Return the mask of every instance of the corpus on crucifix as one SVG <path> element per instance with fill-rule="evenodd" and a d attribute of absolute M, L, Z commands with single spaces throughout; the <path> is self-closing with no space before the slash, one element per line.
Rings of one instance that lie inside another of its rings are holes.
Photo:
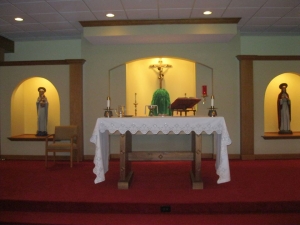
<path fill-rule="evenodd" d="M 158 63 L 160 64 L 154 64 L 149 66 L 149 68 L 157 68 L 158 70 L 158 78 L 160 82 L 160 89 L 162 89 L 162 82 L 164 78 L 164 76 L 163 69 L 165 68 L 169 68 L 173 66 L 168 64 L 164 64 L 163 65 L 162 60 L 158 60 L 160 61 Z"/>
<path fill-rule="evenodd" d="M 172 67 L 171 65 L 162 63 L 162 60 L 159 60 L 159 64 L 150 65 L 149 68 L 157 68 L 158 70 L 158 78 L 160 83 L 160 87 L 154 92 L 153 97 L 151 103 L 151 105 L 158 107 L 158 110 L 153 113 L 155 116 L 160 115 L 171 115 L 170 104 L 170 99 L 169 94 L 166 90 L 162 88 L 162 82 L 164 77 L 164 73 L 163 69 Z"/>

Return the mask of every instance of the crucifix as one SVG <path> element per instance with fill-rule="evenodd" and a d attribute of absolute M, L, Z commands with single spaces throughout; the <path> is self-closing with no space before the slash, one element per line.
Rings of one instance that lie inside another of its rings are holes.
<path fill-rule="evenodd" d="M 163 70 L 163 68 L 168 68 L 172 67 L 172 65 L 166 64 L 162 64 L 162 60 L 159 60 L 158 64 L 159 62 L 159 64 L 150 65 L 149 68 L 157 68 L 158 70 L 158 78 L 160 82 L 160 89 L 162 89 L 162 81 L 164 77 Z"/>

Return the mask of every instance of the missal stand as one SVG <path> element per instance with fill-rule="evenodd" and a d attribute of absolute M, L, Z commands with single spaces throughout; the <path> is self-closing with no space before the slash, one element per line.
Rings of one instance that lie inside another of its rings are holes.
<path fill-rule="evenodd" d="M 182 116 L 182 112 L 186 113 L 185 114 L 185 116 L 187 116 L 187 112 L 192 111 L 194 111 L 193 112 L 195 116 L 195 111 L 194 106 L 202 100 L 197 98 L 191 98 L 183 97 L 181 98 L 177 98 L 171 105 L 172 116 L 173 116 L 173 112 L 176 111 L 180 113 L 180 116 Z"/>

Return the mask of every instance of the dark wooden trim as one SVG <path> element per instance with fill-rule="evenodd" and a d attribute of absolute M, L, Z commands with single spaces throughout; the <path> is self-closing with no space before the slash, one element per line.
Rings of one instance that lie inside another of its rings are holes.
<path fill-rule="evenodd" d="M 272 160 L 293 159 L 300 159 L 300 154 L 263 154 L 247 156 L 244 156 L 244 158 L 240 158 L 240 155 L 234 154 L 229 154 L 228 156 L 230 160 Z M 1 155 L 1 159 L 4 160 L 32 160 L 30 161 L 39 160 L 45 160 L 45 156 L 43 155 Z M 93 155 L 84 155 L 84 160 L 82 161 L 89 161 L 93 162 L 95 156 Z M 215 154 L 213 158 L 212 159 L 211 154 L 202 154 L 201 158 L 204 159 L 209 159 L 207 160 L 215 159 Z M 110 160 L 119 160 L 120 158 L 120 154 L 111 154 L 110 156 Z M 56 159 L 69 161 L 70 160 L 69 156 L 56 156 Z M 50 159 L 52 160 L 51 156 Z"/>
<path fill-rule="evenodd" d="M 263 55 L 238 55 L 237 57 L 240 61 L 245 60 L 250 60 L 255 61 L 253 60 L 260 61 L 258 60 L 267 61 L 271 61 L 275 60 L 279 61 L 296 60 L 300 60 L 300 56 L 296 55 Z"/>
<path fill-rule="evenodd" d="M 0 47 L 0 62 L 3 62 L 5 59 L 5 50 L 4 49 Z"/>
<path fill-rule="evenodd" d="M 210 153 L 202 153 L 201 156 L 202 159 L 216 159 L 216 155 L 214 155 Z M 240 155 L 238 154 L 229 154 L 229 159 L 233 159 L 235 160 L 240 159 Z M 110 154 L 110 159 L 113 160 L 120 159 L 120 154 Z M 84 158 L 86 160 L 92 160 L 94 159 L 94 155 L 85 155 Z M 131 156 L 129 157 L 133 157 L 133 156 L 135 152 L 132 152 Z M 170 153 L 172 153 L 171 151 Z"/>
<path fill-rule="evenodd" d="M 70 100 L 69 102 L 70 106 L 70 124 L 73 125 L 77 125 L 78 127 L 78 137 L 77 144 L 79 151 L 79 160 L 82 161 L 84 152 L 83 149 L 84 145 L 83 144 L 83 111 L 83 64 L 81 63 L 71 63 L 69 66 L 69 70 L 70 78 L 69 82 Z"/>
<path fill-rule="evenodd" d="M 149 25 L 170 24 L 237 24 L 240 20 L 242 18 L 200 18 L 196 19 L 177 19 L 155 20 L 107 20 L 85 21 L 79 21 L 82 26 L 85 27 L 109 26 L 121 26 L 142 25 Z"/>
<path fill-rule="evenodd" d="M 45 141 L 46 137 L 47 136 L 37 136 L 34 134 L 20 134 L 22 135 L 11 136 L 13 137 L 8 137 L 9 140 L 14 141 Z M 49 137 L 51 138 L 49 138 L 47 139 L 53 141 L 53 137 Z"/>
<path fill-rule="evenodd" d="M 254 96 L 253 87 L 253 60 L 241 60 L 240 63 L 240 143 L 241 141 L 240 149 L 241 159 L 245 155 L 254 155 L 254 101 L 253 94 Z"/>
<path fill-rule="evenodd" d="M 278 134 L 278 132 L 265 132 L 263 136 L 262 137 L 266 140 L 283 139 L 300 139 L 300 132 L 293 132 L 293 134 Z"/>
<path fill-rule="evenodd" d="M 258 160 L 275 160 L 292 159 L 300 159 L 300 154 L 257 154 L 256 156 L 255 154 L 255 159 Z"/>
<path fill-rule="evenodd" d="M 45 155 L 1 155 L 1 160 L 20 160 L 37 161 L 44 161 L 45 159 Z M 66 161 L 70 161 L 70 156 L 61 156 L 56 155 L 55 159 L 57 160 Z M 53 157 L 54 156 L 50 155 L 48 156 L 49 164 L 52 163 Z M 42 149 L 43 153 L 44 153 L 44 148 L 43 151 Z"/>
<path fill-rule="evenodd" d="M 0 66 L 31 66 L 48 65 L 62 65 L 79 64 L 84 64 L 86 60 L 82 59 L 67 59 L 65 60 L 46 60 L 28 61 L 12 61 L 0 62 Z"/>
<path fill-rule="evenodd" d="M 0 36 L 0 48 L 4 49 L 4 52 L 7 53 L 13 53 L 14 51 L 14 41 L 10 41 L 12 40 L 6 38 L 2 36 Z"/>

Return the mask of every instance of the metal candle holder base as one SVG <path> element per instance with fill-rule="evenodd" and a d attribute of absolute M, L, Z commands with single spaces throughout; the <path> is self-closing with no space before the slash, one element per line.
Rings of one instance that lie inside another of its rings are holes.
<path fill-rule="evenodd" d="M 105 108 L 107 109 L 103 109 L 105 110 L 104 113 L 104 117 L 108 117 L 109 118 L 113 116 L 112 110 L 109 108 Z"/>
<path fill-rule="evenodd" d="M 217 112 L 216 109 L 218 108 L 214 108 L 213 106 L 209 108 L 208 116 L 211 117 L 216 117 L 217 116 Z"/>

